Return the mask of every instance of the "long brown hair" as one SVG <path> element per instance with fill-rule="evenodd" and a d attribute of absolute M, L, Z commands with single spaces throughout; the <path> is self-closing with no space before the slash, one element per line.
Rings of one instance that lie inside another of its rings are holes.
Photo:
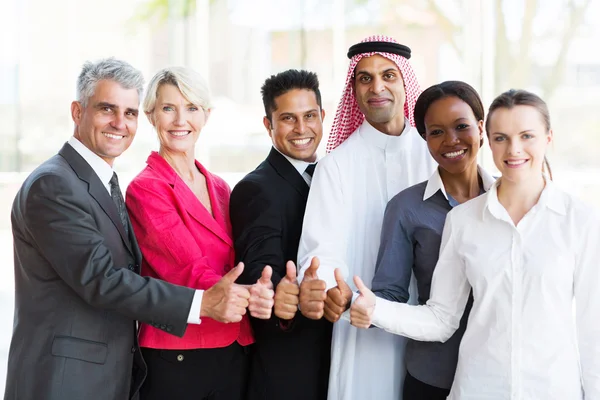
<path fill-rule="evenodd" d="M 510 89 L 496 97 L 490 106 L 488 111 L 488 115 L 485 126 L 488 137 L 489 137 L 490 125 L 490 119 L 494 111 L 501 108 L 511 109 L 516 106 L 523 105 L 534 107 L 540 114 L 544 123 L 547 132 L 549 132 L 551 128 L 550 115 L 547 105 L 540 97 L 533 93 L 523 90 Z M 545 155 L 542 168 L 542 172 L 546 173 L 552 181 L 552 172 L 547 158 Z"/>

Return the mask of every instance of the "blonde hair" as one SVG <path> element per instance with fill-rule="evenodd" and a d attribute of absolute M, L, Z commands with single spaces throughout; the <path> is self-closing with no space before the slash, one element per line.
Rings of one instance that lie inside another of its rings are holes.
<path fill-rule="evenodd" d="M 158 71 L 150 81 L 146 93 L 143 105 L 144 112 L 148 114 L 153 112 L 156 104 L 158 91 L 163 84 L 170 84 L 176 86 L 184 97 L 191 103 L 207 111 L 213 107 L 211 95 L 208 85 L 201 75 L 192 69 L 185 67 L 169 67 Z"/>

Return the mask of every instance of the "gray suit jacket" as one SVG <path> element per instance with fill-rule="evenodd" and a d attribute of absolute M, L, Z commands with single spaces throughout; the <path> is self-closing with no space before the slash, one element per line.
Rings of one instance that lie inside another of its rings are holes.
<path fill-rule="evenodd" d="M 14 241 L 15 290 L 14 326 L 9 355 L 5 400 L 124 400 L 135 397 L 146 374 L 146 367 L 140 353 L 136 335 L 135 320 L 139 320 L 176 335 L 183 336 L 194 293 L 191 289 L 139 276 L 141 254 L 134 237 L 126 238 L 115 204 L 98 177 L 89 165 L 69 144 L 65 144 L 58 154 L 41 165 L 26 179 L 16 197 L 12 209 L 12 226 Z"/>

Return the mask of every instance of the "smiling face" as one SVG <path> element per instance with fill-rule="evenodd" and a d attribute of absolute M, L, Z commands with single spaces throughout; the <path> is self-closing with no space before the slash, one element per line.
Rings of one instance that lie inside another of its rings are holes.
<path fill-rule="evenodd" d="M 209 112 L 189 102 L 182 94 L 176 86 L 169 84 L 163 84 L 158 88 L 156 101 L 154 109 L 148 116 L 151 123 L 155 128 L 157 132 L 161 148 L 164 151 L 179 153 L 185 153 L 193 150 L 200 133 L 206 122 Z"/>
<path fill-rule="evenodd" d="M 316 151 L 321 140 L 323 127 L 322 123 L 326 113 L 320 108 L 314 91 L 305 89 L 293 89 L 275 98 L 276 109 L 271 114 L 271 121 L 265 116 L 263 122 L 273 142 L 273 146 L 283 154 L 294 159 L 310 162 L 316 161 Z"/>
<path fill-rule="evenodd" d="M 548 131 L 540 113 L 534 106 L 519 105 L 511 108 L 498 108 L 489 115 L 488 130 L 489 139 L 495 165 L 502 174 L 502 178 L 517 183 L 538 179 L 542 176 L 542 167 L 547 149 L 553 138 L 552 130 Z"/>
<path fill-rule="evenodd" d="M 359 107 L 368 122 L 379 130 L 388 133 L 385 127 L 389 125 L 398 126 L 404 126 L 404 110 L 406 95 L 403 79 L 398 66 L 392 61 L 380 55 L 375 55 L 368 57 L 363 57 L 357 64 L 355 69 L 354 84 L 355 96 Z"/>
<path fill-rule="evenodd" d="M 137 89 L 125 89 L 117 82 L 110 80 L 102 80 L 97 83 L 93 95 L 87 100 L 85 108 L 80 101 L 73 102 L 71 106 L 71 114 L 76 126 L 74 137 L 105 161 L 112 166 L 115 158 L 119 156 L 131 145 L 137 129 L 139 98 Z"/>
<path fill-rule="evenodd" d="M 483 133 L 483 121 L 478 121 L 469 105 L 458 97 L 450 96 L 434 101 L 427 110 L 424 120 L 427 144 L 431 155 L 442 168 L 451 174 L 459 174 L 465 171 L 477 161 L 477 157 Z"/>

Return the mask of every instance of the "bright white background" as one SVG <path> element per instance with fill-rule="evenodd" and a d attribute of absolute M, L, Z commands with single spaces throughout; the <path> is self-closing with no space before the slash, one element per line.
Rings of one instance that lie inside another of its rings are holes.
<path fill-rule="evenodd" d="M 306 68 L 319 73 L 326 117 L 324 130 L 328 133 L 346 75 L 348 46 L 375 32 L 390 35 L 413 49 L 412 62 L 423 88 L 447 79 L 465 80 L 479 90 L 487 107 L 495 95 L 512 87 L 533 90 L 549 102 L 556 141 L 550 156 L 557 183 L 595 206 L 600 206 L 600 52 L 596 51 L 600 38 L 600 0 L 255 0 L 103 0 L 0 0 L 0 395 L 3 391 L 8 347 L 11 334 L 14 290 L 9 208 L 24 176 L 41 162 L 54 154 L 73 132 L 69 112 L 78 71 L 85 60 L 111 56 L 122 58 L 142 70 L 148 80 L 161 66 L 189 65 L 209 79 L 217 105 L 197 145 L 197 156 L 208 168 L 224 177 L 232 185 L 265 157 L 271 144 L 262 124 L 263 112 L 259 89 L 265 77 L 288 68 Z M 142 115 L 136 140 L 116 166 L 124 184 L 140 171 L 149 152 L 157 147 L 156 137 Z M 482 163 L 492 169 L 488 152 L 482 153 Z"/>

